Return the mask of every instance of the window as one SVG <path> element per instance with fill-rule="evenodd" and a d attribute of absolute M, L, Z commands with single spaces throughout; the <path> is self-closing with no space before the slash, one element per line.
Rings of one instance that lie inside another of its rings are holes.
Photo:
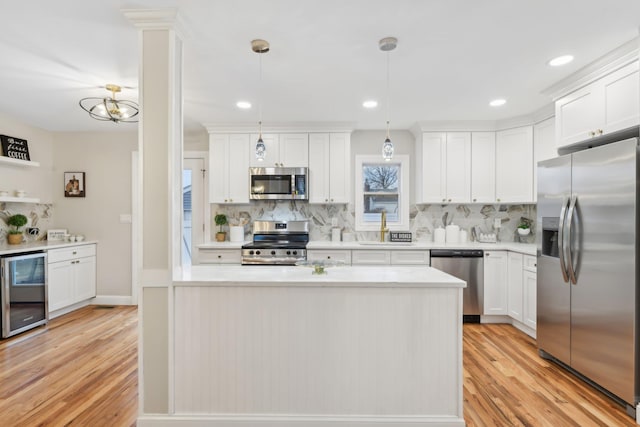
<path fill-rule="evenodd" d="M 356 159 L 356 175 L 355 180 L 356 196 L 356 231 L 376 231 L 380 230 L 381 212 L 385 210 L 387 218 L 387 226 L 390 230 L 403 231 L 409 231 L 409 160 L 408 156 L 399 155 L 387 163 L 380 156 L 358 155 Z"/>

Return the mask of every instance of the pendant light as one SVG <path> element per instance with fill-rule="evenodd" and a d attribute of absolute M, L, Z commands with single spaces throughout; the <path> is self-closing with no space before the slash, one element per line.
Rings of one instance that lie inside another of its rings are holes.
<path fill-rule="evenodd" d="M 114 84 L 108 84 L 104 87 L 111 92 L 111 96 L 102 98 L 92 97 L 80 99 L 79 104 L 82 109 L 89 113 L 90 117 L 100 121 L 110 121 L 116 123 L 133 123 L 138 122 L 139 107 L 137 103 L 133 101 L 121 99 L 116 99 L 116 93 L 121 92 L 121 87 Z"/>
<path fill-rule="evenodd" d="M 386 122 L 387 130 L 386 138 L 382 147 L 382 156 L 385 161 L 390 161 L 393 157 L 394 151 L 394 147 L 390 137 L 390 121 L 389 117 L 390 107 L 390 87 L 389 58 L 390 52 L 396 48 L 398 40 L 394 37 L 387 37 L 379 40 L 379 47 L 381 51 L 386 52 L 387 56 L 386 70 L 387 110 L 386 112 L 387 118 Z"/>
<path fill-rule="evenodd" d="M 258 97 L 259 119 L 258 123 L 259 127 L 259 135 L 255 149 L 255 154 L 258 161 L 263 161 L 266 155 L 266 148 L 262 136 L 262 101 L 261 97 L 262 87 L 262 54 L 269 52 L 270 46 L 267 41 L 259 39 L 251 40 L 251 45 L 252 51 L 258 54 L 259 58 L 259 78 Z"/>

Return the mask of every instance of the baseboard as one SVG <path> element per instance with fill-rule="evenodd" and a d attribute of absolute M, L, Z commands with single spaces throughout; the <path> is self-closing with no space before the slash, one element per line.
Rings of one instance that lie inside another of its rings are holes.
<path fill-rule="evenodd" d="M 137 420 L 137 427 L 245 427 L 249 426 L 254 427 L 408 427 L 465 427 L 465 422 L 462 417 L 448 416 L 327 416 L 314 415 L 304 416 L 285 415 L 281 416 L 271 415 L 250 415 L 224 415 L 175 416 L 165 415 L 141 415 Z"/>
<path fill-rule="evenodd" d="M 65 314 L 69 313 L 78 309 L 86 306 L 92 303 L 93 299 L 89 299 L 60 309 L 49 313 L 49 318 L 50 320 Z"/>
<path fill-rule="evenodd" d="M 117 296 L 101 295 L 97 295 L 91 302 L 92 305 L 133 305 L 131 296 Z"/>

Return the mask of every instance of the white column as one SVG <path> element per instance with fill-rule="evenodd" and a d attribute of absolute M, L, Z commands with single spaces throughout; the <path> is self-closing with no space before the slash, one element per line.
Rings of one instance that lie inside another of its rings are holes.
<path fill-rule="evenodd" d="M 141 116 L 139 130 L 139 148 L 140 152 L 138 210 L 140 253 L 134 255 L 139 261 L 140 272 L 139 337 L 139 405 L 141 414 L 169 414 L 173 412 L 172 383 L 173 340 L 172 279 L 174 271 L 180 267 L 181 204 L 182 144 L 182 43 L 178 29 L 178 15 L 176 9 L 155 9 L 151 10 L 123 10 L 124 15 L 139 29 L 140 62 L 139 67 L 139 98 L 141 106 Z"/>

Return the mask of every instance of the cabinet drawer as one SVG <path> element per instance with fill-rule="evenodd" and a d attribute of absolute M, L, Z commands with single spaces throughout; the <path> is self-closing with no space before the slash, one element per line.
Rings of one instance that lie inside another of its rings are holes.
<path fill-rule="evenodd" d="M 536 272 L 537 270 L 537 257 L 529 255 L 525 255 L 524 258 L 524 262 L 523 266 L 524 270 Z"/>
<path fill-rule="evenodd" d="M 427 250 L 418 251 L 408 250 L 399 250 L 391 252 L 391 265 L 430 265 L 430 252 Z"/>
<path fill-rule="evenodd" d="M 52 263 L 62 261 L 92 256 L 96 255 L 96 244 L 87 244 L 89 245 L 74 246 L 65 248 L 57 249 L 52 249 L 47 251 L 48 257 L 48 264 Z"/>
<path fill-rule="evenodd" d="M 307 250 L 307 260 L 331 260 L 344 262 L 347 265 L 351 265 L 351 250 Z"/>
<path fill-rule="evenodd" d="M 241 264 L 241 249 L 219 249 L 199 248 L 199 264 Z"/>
<path fill-rule="evenodd" d="M 370 250 L 352 250 L 352 265 L 389 265 L 391 260 L 390 251 Z"/>

